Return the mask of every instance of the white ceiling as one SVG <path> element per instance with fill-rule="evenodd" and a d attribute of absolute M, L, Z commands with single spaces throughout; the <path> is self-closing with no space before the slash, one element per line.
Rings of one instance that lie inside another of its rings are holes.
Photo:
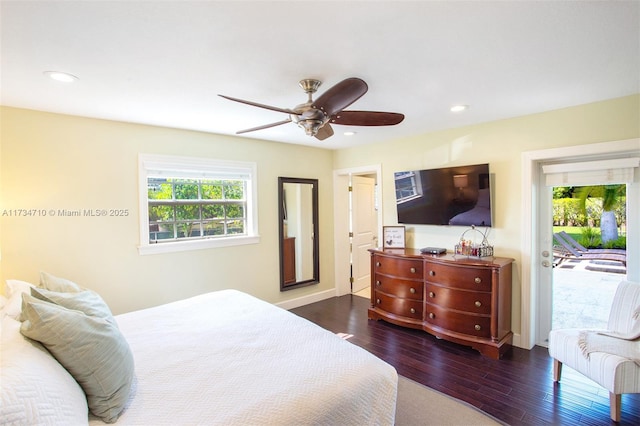
<path fill-rule="evenodd" d="M 288 109 L 307 101 L 297 82 L 306 77 L 324 81 L 315 97 L 346 77 L 360 77 L 369 84 L 369 92 L 347 109 L 402 112 L 407 118 L 397 126 L 371 128 L 335 126 L 336 135 L 322 142 L 307 135 L 292 123 L 243 135 L 248 137 L 336 149 L 539 112 L 640 93 L 640 1 L 354 1 L 144 1 L 1 1 L 1 104 L 16 107 L 232 135 L 235 131 L 287 119 L 284 114 L 232 102 L 216 96 L 222 94 Z M 66 71 L 80 77 L 74 84 L 57 83 L 44 77 L 44 70 Z M 453 114 L 448 109 L 455 104 L 471 105 L 464 113 Z M 359 132 L 354 136 L 343 136 L 345 129 Z"/>

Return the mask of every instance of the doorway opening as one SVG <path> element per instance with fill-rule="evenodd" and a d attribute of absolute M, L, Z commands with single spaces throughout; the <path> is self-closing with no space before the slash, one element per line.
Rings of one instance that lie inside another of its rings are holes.
<path fill-rule="evenodd" d="M 618 283 L 626 277 L 626 184 L 619 185 L 557 186 L 552 188 L 553 196 L 553 244 L 552 307 L 551 329 L 570 328 L 606 329 L 609 312 Z"/>
<path fill-rule="evenodd" d="M 375 176 L 365 175 L 352 175 L 350 185 L 350 232 L 351 290 L 353 294 L 363 295 L 370 294 L 371 277 L 370 256 L 369 249 L 377 247 L 377 204 Z"/>
<path fill-rule="evenodd" d="M 356 294 L 362 295 L 370 291 L 370 254 L 367 249 L 376 247 L 382 222 L 382 209 L 378 207 L 381 191 L 381 165 L 375 165 L 355 168 L 338 170 L 334 171 L 334 250 L 336 295 Z"/>
<path fill-rule="evenodd" d="M 546 347 L 546 340 L 551 327 L 553 256 L 552 201 L 551 187 L 566 185 L 591 185 L 604 182 L 613 183 L 605 176 L 615 176 L 621 169 L 629 173 L 623 180 L 617 179 L 615 183 L 627 183 L 627 242 L 626 255 L 630 260 L 640 256 L 640 139 L 634 139 L 524 152 L 522 156 L 523 174 L 522 187 L 523 199 L 523 229 L 528 230 L 522 236 L 521 256 L 522 264 L 521 328 L 516 345 L 525 348 L 531 348 L 537 344 Z M 640 279 L 640 265 L 631 261 L 627 266 L 627 279 L 636 281 Z M 574 177 L 593 177 L 594 170 L 599 174 L 596 182 L 566 182 L 565 180 L 570 174 Z"/>

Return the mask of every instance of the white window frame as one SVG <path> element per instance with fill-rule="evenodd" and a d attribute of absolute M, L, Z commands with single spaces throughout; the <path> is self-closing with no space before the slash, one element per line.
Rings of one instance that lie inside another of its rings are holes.
<path fill-rule="evenodd" d="M 176 252 L 259 243 L 257 204 L 257 170 L 256 163 L 214 159 L 146 154 L 139 154 L 138 160 L 139 188 L 139 223 L 140 235 L 138 250 L 140 255 Z M 236 174 L 249 175 L 246 191 L 246 235 L 239 235 L 219 236 L 215 238 L 192 239 L 158 243 L 151 243 L 149 237 L 149 221 L 148 176 L 159 171 L 165 172 L 173 177 L 211 177 L 217 175 L 226 176 Z"/>
<path fill-rule="evenodd" d="M 401 179 L 410 179 L 412 183 L 412 194 L 404 197 L 398 198 L 396 186 L 396 202 L 399 204 L 407 202 L 422 197 L 422 186 L 420 173 L 417 171 L 407 171 L 398 176 L 398 172 L 394 174 L 394 183 Z"/>

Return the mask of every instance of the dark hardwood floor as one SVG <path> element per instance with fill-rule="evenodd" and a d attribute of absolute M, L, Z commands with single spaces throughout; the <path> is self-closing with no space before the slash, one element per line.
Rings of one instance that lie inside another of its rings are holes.
<path fill-rule="evenodd" d="M 346 295 L 297 308 L 290 311 L 336 333 L 346 333 L 354 335 L 348 341 L 365 349 L 394 366 L 399 374 L 456 398 L 467 402 L 511 425 L 640 425 L 640 394 L 629 394 L 622 397 L 622 418 L 620 423 L 611 422 L 609 415 L 608 391 L 565 366 L 560 384 L 555 386 L 552 377 L 552 361 L 546 348 L 536 346 L 531 351 L 513 347 L 500 361 L 486 358 L 473 349 L 438 339 L 423 331 L 404 328 L 381 321 L 367 320 L 368 299 L 358 296 Z"/>

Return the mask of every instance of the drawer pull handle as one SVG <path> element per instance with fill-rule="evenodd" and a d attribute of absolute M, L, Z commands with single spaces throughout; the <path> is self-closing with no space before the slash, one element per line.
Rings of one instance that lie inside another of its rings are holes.
<path fill-rule="evenodd" d="M 429 296 L 432 298 L 435 298 L 435 293 L 433 292 L 429 292 Z"/>
<path fill-rule="evenodd" d="M 479 301 L 476 301 L 475 304 L 476 307 L 481 307 L 482 305 L 483 304 Z"/>
<path fill-rule="evenodd" d="M 411 314 L 415 314 L 416 312 L 414 308 L 411 308 L 410 311 Z"/>
<path fill-rule="evenodd" d="M 434 276 L 436 275 L 435 271 L 431 270 L 430 269 L 429 274 L 430 276 Z"/>
<path fill-rule="evenodd" d="M 376 266 L 379 267 L 381 267 L 381 263 L 380 262 L 376 262 Z"/>
<path fill-rule="evenodd" d="M 376 286 L 381 286 L 382 282 L 381 284 L 381 281 L 377 280 L 379 281 L 376 281 Z"/>
<path fill-rule="evenodd" d="M 476 277 L 474 280 L 476 284 L 480 284 L 482 281 L 483 280 L 479 277 Z"/>
<path fill-rule="evenodd" d="M 430 319 L 434 319 L 435 318 L 435 314 L 433 313 L 429 313 L 429 315 L 428 315 Z"/>
<path fill-rule="evenodd" d="M 410 293 L 415 294 L 416 292 L 415 288 L 410 288 Z"/>
<path fill-rule="evenodd" d="M 379 304 L 381 303 L 381 300 L 380 299 L 376 299 L 376 303 Z"/>
<path fill-rule="evenodd" d="M 416 268 L 412 267 L 411 266 L 410 271 L 411 273 L 415 273 L 416 272 Z"/>
<path fill-rule="evenodd" d="M 481 326 L 477 324 L 476 324 L 474 328 L 475 328 L 476 332 L 477 331 L 481 330 Z"/>

